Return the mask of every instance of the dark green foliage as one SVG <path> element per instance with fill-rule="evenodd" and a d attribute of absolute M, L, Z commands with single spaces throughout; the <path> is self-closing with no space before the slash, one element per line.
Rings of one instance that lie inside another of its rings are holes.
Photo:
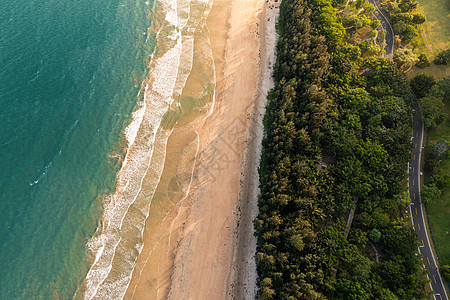
<path fill-rule="evenodd" d="M 382 231 L 382 241 L 386 248 L 386 252 L 392 256 L 401 256 L 406 257 L 414 254 L 414 252 L 418 245 L 417 236 L 415 233 L 413 228 L 402 223 L 397 223 L 390 226 Z"/>
<path fill-rule="evenodd" d="M 441 272 L 444 277 L 448 280 L 450 280 L 450 266 L 448 265 L 445 265 L 441 266 Z"/>
<path fill-rule="evenodd" d="M 373 229 L 369 231 L 368 234 L 369 239 L 374 242 L 377 243 L 379 242 L 381 237 L 381 233 L 380 231 L 376 229 Z"/>
<path fill-rule="evenodd" d="M 442 99 L 444 103 L 446 103 L 450 102 L 450 76 L 447 76 L 439 81 L 436 85 L 431 88 L 428 93 L 427 96 L 432 96 L 437 97 Z"/>
<path fill-rule="evenodd" d="M 447 115 L 444 109 L 445 107 L 444 101 L 450 101 L 450 77 L 447 77 L 436 83 L 432 77 L 421 74 L 423 75 L 418 75 L 411 79 L 410 84 L 411 88 L 415 95 L 419 98 L 419 102 L 422 112 L 424 123 L 428 128 L 433 128 L 445 121 Z M 431 167 L 429 165 L 432 161 L 432 159 L 427 161 L 426 167 Z"/>
<path fill-rule="evenodd" d="M 441 98 L 430 96 L 428 97 L 424 97 L 419 99 L 420 106 L 422 110 L 423 120 L 425 125 L 429 128 L 433 128 L 441 124 L 445 120 L 446 116 L 444 109 L 445 106 Z"/>
<path fill-rule="evenodd" d="M 448 187 L 450 186 L 450 176 L 448 175 L 435 175 L 429 178 L 429 183 L 435 185 L 438 189 L 443 190 Z"/>
<path fill-rule="evenodd" d="M 431 183 L 423 186 L 421 190 L 421 197 L 424 202 L 428 204 L 435 202 L 437 200 L 441 198 L 442 192 L 435 184 Z"/>
<path fill-rule="evenodd" d="M 414 11 L 418 6 L 418 2 L 415 0 L 401 0 L 403 1 L 388 0 L 386 8 L 389 13 L 390 17 L 390 21 L 394 30 L 395 34 L 400 36 L 402 41 L 406 43 L 410 42 L 414 37 L 418 36 L 418 30 L 421 24 L 422 24 L 427 20 L 423 14 L 415 12 Z"/>
<path fill-rule="evenodd" d="M 352 45 L 345 42 L 345 33 L 335 8 L 343 1 L 319 0 L 286 0 L 281 3 L 279 23 L 280 37 L 277 46 L 277 61 L 274 68 L 275 88 L 269 93 L 264 125 L 263 149 L 259 171 L 260 177 L 259 214 L 254 222 L 258 243 L 256 258 L 260 286 L 259 299 L 390 299 L 422 299 L 424 284 L 419 273 L 419 261 L 415 259 L 415 234 L 410 227 L 397 222 L 400 213 L 406 205 L 401 181 L 405 179 L 412 123 L 408 97 L 409 86 L 400 73 L 390 61 L 376 56 L 367 44 Z M 367 256 L 368 238 L 377 243 L 378 250 L 385 259 L 381 262 L 376 262 Z M 350 209 L 356 209 L 353 224 L 347 238 L 347 217 Z M 395 237 L 407 245 L 395 243 Z M 384 276 L 395 282 L 383 281 Z"/>
<path fill-rule="evenodd" d="M 351 243 L 360 247 L 365 247 L 367 243 L 368 239 L 367 237 L 367 233 L 359 229 L 358 229 L 351 231 L 348 239 L 350 243 Z"/>
<path fill-rule="evenodd" d="M 403 12 L 410 12 L 414 10 L 418 6 L 418 2 L 414 0 L 402 0 L 398 6 L 401 10 Z"/>
<path fill-rule="evenodd" d="M 430 62 L 428 56 L 426 54 L 422 53 L 418 56 L 419 61 L 416 64 L 417 67 L 422 69 L 430 66 Z"/>
<path fill-rule="evenodd" d="M 410 86 L 413 92 L 416 96 L 416 97 L 420 98 L 424 97 L 435 84 L 436 84 L 434 78 L 430 76 L 424 74 L 420 74 L 411 79 L 410 84 Z"/>
<path fill-rule="evenodd" d="M 446 49 L 437 54 L 437 55 L 433 62 L 438 65 L 446 65 L 449 63 L 450 59 L 450 49 Z"/>
<path fill-rule="evenodd" d="M 407 42 L 412 40 L 414 37 L 418 36 L 418 31 L 416 27 L 412 25 L 406 25 L 405 31 L 403 33 L 403 41 Z"/>
<path fill-rule="evenodd" d="M 413 22 L 413 18 L 414 18 L 412 14 L 406 13 L 400 13 L 393 15 L 391 18 L 391 20 L 394 24 L 400 22 L 400 21 L 406 24 L 412 24 Z"/>
<path fill-rule="evenodd" d="M 415 24 L 421 24 L 425 22 L 426 21 L 426 17 L 423 14 L 419 13 L 415 13 L 413 14 L 413 18 L 412 22 Z"/>

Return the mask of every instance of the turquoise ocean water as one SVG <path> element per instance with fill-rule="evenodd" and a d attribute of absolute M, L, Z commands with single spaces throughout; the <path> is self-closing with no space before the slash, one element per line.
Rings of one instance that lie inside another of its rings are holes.
<path fill-rule="evenodd" d="M 0 299 L 68 299 L 73 297 L 85 278 L 92 260 L 85 246 L 95 233 L 102 214 L 102 197 L 114 191 L 118 172 L 123 158 L 125 141 L 123 133 L 130 121 L 139 101 L 139 92 L 143 80 L 147 75 L 148 61 L 156 43 L 151 16 L 155 14 L 154 1 L 109 0 L 105 1 L 73 0 L 0 0 L 0 263 Z"/>
<path fill-rule="evenodd" d="M 121 299 L 125 294 L 139 254 L 142 250 L 144 228 L 165 164 L 177 165 L 175 174 L 165 174 L 175 182 L 181 194 L 187 195 L 192 177 L 193 159 L 183 167 L 177 161 L 165 162 L 167 141 L 174 131 L 185 145 L 172 151 L 179 154 L 180 161 L 191 153 L 194 160 L 198 148 L 197 127 L 213 110 L 215 90 L 215 70 L 206 22 L 213 1 L 206 0 L 150 0 L 146 1 L 118 0 L 40 0 L 0 0 L 0 284 L 0 299 Z M 185 131 L 195 138 L 189 140 L 179 133 Z"/>

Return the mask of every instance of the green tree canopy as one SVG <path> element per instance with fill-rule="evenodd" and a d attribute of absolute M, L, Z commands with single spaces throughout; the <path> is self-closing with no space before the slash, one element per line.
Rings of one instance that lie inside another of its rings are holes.
<path fill-rule="evenodd" d="M 429 76 L 425 74 L 419 74 L 412 78 L 410 82 L 410 86 L 417 98 L 421 98 L 425 96 L 429 91 L 436 83 L 433 77 Z"/>
<path fill-rule="evenodd" d="M 370 240 L 376 243 L 378 243 L 379 242 L 381 237 L 381 233 L 380 231 L 376 229 L 373 229 L 369 231 L 368 236 Z"/>
<path fill-rule="evenodd" d="M 388 153 L 378 141 L 367 140 L 363 141 L 361 140 L 358 144 L 355 149 L 355 153 L 364 164 L 368 166 L 373 170 L 377 170 L 381 168 L 387 163 L 388 157 Z"/>
<path fill-rule="evenodd" d="M 411 68 L 418 60 L 418 59 L 417 55 L 413 53 L 412 49 L 408 48 L 401 48 L 396 51 L 393 58 L 396 63 L 398 68 L 401 70 L 407 70 Z"/>
<path fill-rule="evenodd" d="M 421 197 L 424 202 L 429 204 L 434 202 L 440 199 L 442 192 L 435 184 L 427 184 L 423 186 L 421 190 Z"/>
<path fill-rule="evenodd" d="M 443 102 L 440 98 L 433 96 L 424 97 L 419 100 L 420 106 L 422 110 L 423 120 L 425 125 L 429 128 L 433 128 L 439 125 L 444 121 L 447 116 L 444 109 L 445 106 Z"/>

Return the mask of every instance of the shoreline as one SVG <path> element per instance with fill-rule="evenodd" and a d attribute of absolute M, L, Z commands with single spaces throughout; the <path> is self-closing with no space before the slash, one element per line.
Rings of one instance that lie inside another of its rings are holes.
<path fill-rule="evenodd" d="M 235 0 L 231 3 L 223 1 L 216 1 L 207 19 L 207 26 L 211 41 L 217 80 L 215 106 L 211 115 L 200 124 L 196 136 L 192 136 L 190 146 L 196 145 L 197 151 L 191 187 L 180 201 L 175 195 L 165 216 L 160 216 L 160 222 L 150 216 L 146 223 L 144 238 L 144 247 L 136 262 L 136 266 L 126 292 L 124 299 L 139 299 L 145 296 L 154 299 L 226 299 L 230 298 L 244 299 L 244 294 L 253 299 L 256 294 L 256 265 L 253 258 L 256 248 L 256 239 L 253 235 L 253 220 L 257 213 L 258 178 L 257 174 L 263 129 L 262 122 L 267 92 L 274 83 L 269 79 L 274 59 L 276 36 L 274 23 L 277 9 L 268 9 L 270 3 L 253 0 Z M 158 201 L 153 201 L 151 209 L 158 209 Z"/>
<path fill-rule="evenodd" d="M 269 0 L 264 5 L 259 18 L 259 24 L 262 24 L 260 31 L 260 46 L 259 79 L 257 91 L 255 98 L 255 104 L 250 121 L 250 127 L 247 146 L 245 153 L 244 166 L 242 173 L 241 188 L 238 203 L 238 210 L 240 215 L 238 220 L 236 233 L 234 238 L 236 247 L 233 256 L 233 262 L 232 271 L 234 274 L 234 278 L 232 286 L 232 299 L 247 299 L 251 300 L 255 299 L 258 291 L 257 280 L 257 274 L 255 257 L 257 244 L 257 239 L 254 233 L 253 221 L 256 217 L 258 212 L 259 177 L 258 170 L 262 149 L 262 142 L 264 131 L 263 123 L 262 123 L 267 103 L 267 94 L 274 86 L 274 82 L 272 76 L 273 66 L 277 57 L 275 52 L 277 39 L 276 26 L 275 28 L 279 13 L 279 3 Z"/>

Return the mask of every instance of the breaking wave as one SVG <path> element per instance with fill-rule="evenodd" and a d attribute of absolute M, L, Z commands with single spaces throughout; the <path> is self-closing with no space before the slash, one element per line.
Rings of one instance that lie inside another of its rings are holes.
<path fill-rule="evenodd" d="M 139 96 L 142 100 L 133 114 L 131 124 L 124 130 L 128 146 L 126 155 L 118 174 L 115 193 L 105 197 L 103 215 L 95 236 L 88 243 L 88 249 L 92 252 L 93 261 L 83 285 L 83 298 L 88 299 L 116 299 L 124 296 L 135 266 L 136 260 L 143 247 L 142 238 L 152 199 L 160 179 L 164 166 L 167 141 L 173 129 L 163 124 L 163 117 L 179 99 L 193 66 L 194 55 L 195 33 L 202 30 L 212 5 L 212 0 L 167 0 L 158 2 L 159 8 L 164 14 L 158 28 L 156 52 L 151 58 L 149 65 L 149 75 L 143 84 Z M 211 48 L 208 53 L 212 64 Z"/>

